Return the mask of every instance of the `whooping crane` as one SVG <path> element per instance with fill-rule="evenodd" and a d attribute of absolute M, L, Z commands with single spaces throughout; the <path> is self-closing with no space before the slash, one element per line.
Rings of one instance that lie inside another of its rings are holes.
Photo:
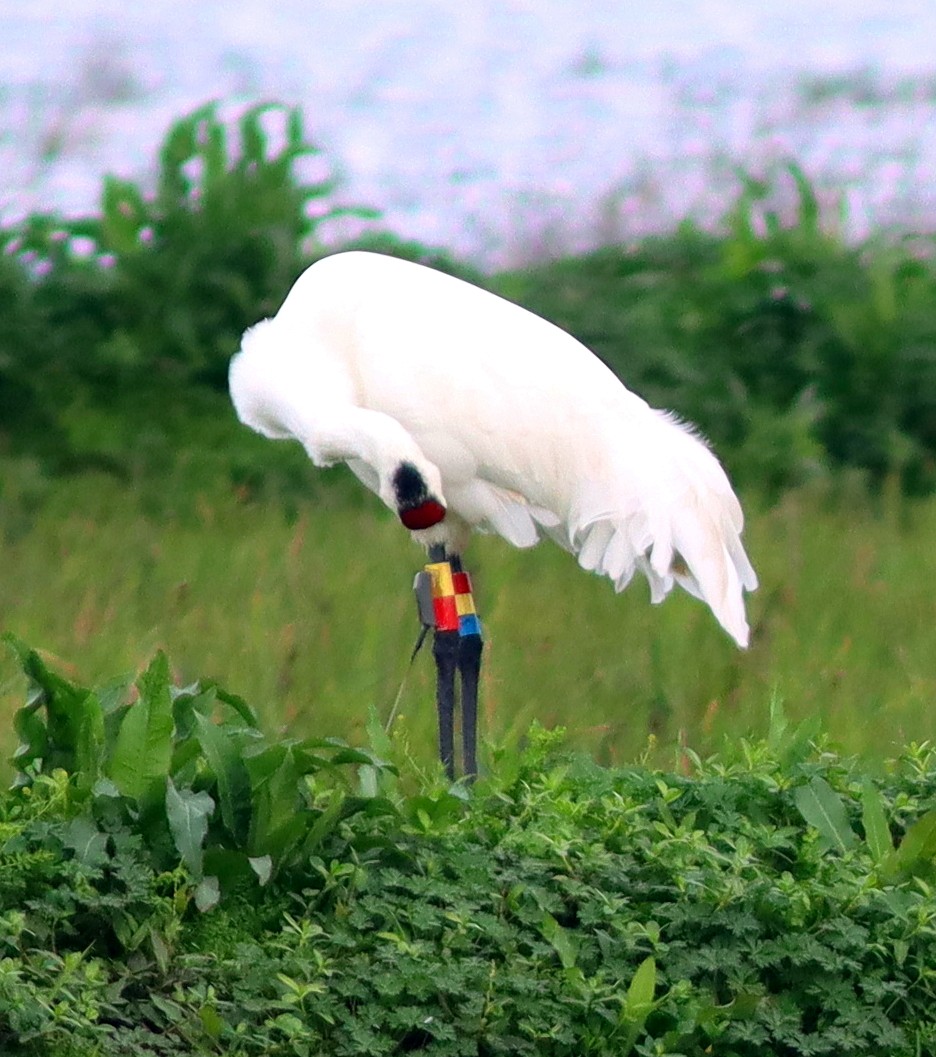
<path fill-rule="evenodd" d="M 472 529 L 497 533 L 517 547 L 529 547 L 546 535 L 577 556 L 581 567 L 609 577 L 620 592 L 639 569 L 649 581 L 652 602 L 660 602 L 676 583 L 707 603 L 721 625 L 742 648 L 749 642 L 742 593 L 758 584 L 741 542 L 742 511 L 720 463 L 694 431 L 630 392 L 600 360 L 568 333 L 513 303 L 431 268 L 369 252 L 349 251 L 322 258 L 300 275 L 277 314 L 250 327 L 230 365 L 230 391 L 239 419 L 262 435 L 299 440 L 316 466 L 345 462 L 429 551 L 428 594 L 422 607 L 424 622 L 435 625 L 440 755 L 450 775 L 454 775 L 453 721 L 455 668 L 462 674 L 463 771 L 476 774 L 476 695 L 481 653 L 480 629 L 460 558 Z"/>

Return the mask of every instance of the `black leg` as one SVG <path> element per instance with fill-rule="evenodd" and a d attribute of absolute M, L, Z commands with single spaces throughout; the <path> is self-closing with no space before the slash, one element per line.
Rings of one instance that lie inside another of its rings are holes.
<path fill-rule="evenodd" d="M 437 705 L 439 728 L 439 755 L 448 776 L 452 781 L 455 777 L 454 740 L 455 676 L 460 651 L 460 637 L 457 631 L 437 631 L 434 636 L 433 651 L 437 669 Z"/>
<path fill-rule="evenodd" d="M 477 715 L 478 693 L 483 643 L 482 642 L 480 624 L 474 611 L 474 602 L 470 590 L 470 582 L 464 574 L 460 555 L 452 555 L 449 560 L 456 579 L 462 579 L 461 590 L 467 589 L 471 612 L 460 618 L 460 645 L 458 661 L 461 688 L 463 771 L 466 777 L 473 778 L 477 776 Z"/>
<path fill-rule="evenodd" d="M 483 644 L 480 634 L 471 634 L 461 638 L 458 662 L 461 681 L 462 734 L 463 744 L 463 769 L 466 776 L 472 778 L 477 777 L 477 713 L 478 691 Z"/>

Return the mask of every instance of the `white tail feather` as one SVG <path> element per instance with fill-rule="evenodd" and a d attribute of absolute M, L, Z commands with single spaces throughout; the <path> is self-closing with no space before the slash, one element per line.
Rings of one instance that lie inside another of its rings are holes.
<path fill-rule="evenodd" d="M 758 582 L 739 538 L 744 516 L 719 463 L 699 438 L 668 416 L 651 411 L 652 419 L 640 421 L 645 431 L 650 420 L 655 426 L 639 452 L 627 445 L 627 436 L 610 447 L 605 437 L 603 474 L 580 485 L 575 509 L 569 523 L 571 547 L 583 568 L 608 576 L 621 591 L 638 569 L 647 577 L 654 604 L 663 600 L 675 583 L 707 603 L 725 630 L 744 648 L 749 642 L 749 630 L 744 611 L 743 591 L 755 589 Z M 618 503 L 609 503 L 609 497 L 617 497 Z"/>

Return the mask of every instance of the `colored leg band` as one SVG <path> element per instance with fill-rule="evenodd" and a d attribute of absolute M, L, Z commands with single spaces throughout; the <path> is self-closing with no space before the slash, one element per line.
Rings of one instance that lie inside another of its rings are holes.
<path fill-rule="evenodd" d="M 430 579 L 434 627 L 439 631 L 457 631 L 463 637 L 471 635 L 481 635 L 481 624 L 476 612 L 469 575 L 463 571 L 453 572 L 451 564 L 447 561 L 430 563 L 425 566 L 425 572 Z"/>

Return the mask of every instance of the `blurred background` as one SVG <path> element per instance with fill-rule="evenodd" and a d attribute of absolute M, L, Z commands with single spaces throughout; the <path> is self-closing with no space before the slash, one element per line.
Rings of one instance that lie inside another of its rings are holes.
<path fill-rule="evenodd" d="M 154 152 L 170 122 L 211 99 L 233 109 L 267 99 L 302 107 L 310 133 L 340 173 L 348 201 L 380 207 L 387 227 L 402 236 L 441 245 L 486 267 L 508 266 L 668 228 L 689 215 L 709 225 L 718 220 L 736 189 L 736 166 L 761 174 L 792 157 L 807 171 L 829 207 L 846 209 L 848 235 L 862 239 L 881 225 L 931 229 L 936 211 L 936 136 L 933 131 L 935 9 L 910 0 L 769 0 L 753 5 L 734 0 L 655 0 L 639 5 L 600 0 L 478 0 L 468 6 L 455 0 L 328 0 L 312 3 L 207 0 L 195 6 L 158 0 L 137 11 L 113 0 L 39 0 L 26 6 L 6 2 L 0 12 L 0 211 L 8 218 L 39 208 L 80 214 L 97 205 L 103 172 L 152 181 Z"/>
<path fill-rule="evenodd" d="M 630 5 L 592 0 L 384 1 L 151 3 L 137 9 L 112 0 L 0 2 L 0 629 L 43 650 L 75 678 L 93 684 L 139 667 L 164 646 L 182 681 L 211 675 L 251 699 L 273 727 L 362 738 L 368 715 L 388 716 L 417 629 L 408 584 L 422 557 L 382 508 L 339 473 L 315 474 L 297 449 L 263 442 L 236 425 L 225 392 L 226 365 L 245 326 L 275 311 L 297 273 L 320 254 L 356 244 L 442 266 L 525 304 L 579 336 L 643 396 L 699 424 L 737 482 L 749 514 L 748 545 L 763 585 L 751 601 L 754 645 L 740 655 L 696 602 L 679 597 L 651 610 L 642 584 L 620 598 L 549 545 L 518 555 L 496 541 L 480 540 L 471 555 L 489 643 L 484 723 L 492 744 L 515 744 L 533 717 L 571 727 L 571 737 L 611 760 L 688 744 L 701 749 L 765 728 L 771 703 L 782 700 L 792 719 L 818 723 L 847 749 L 878 756 L 930 735 L 936 659 L 932 596 L 936 518 L 936 190 L 936 10 L 911 1 L 677 0 Z M 423 656 L 405 688 L 396 732 L 418 758 L 432 758 L 431 663 Z M 8 655 L 0 659 L 0 717 L 21 704 L 24 681 Z"/>

